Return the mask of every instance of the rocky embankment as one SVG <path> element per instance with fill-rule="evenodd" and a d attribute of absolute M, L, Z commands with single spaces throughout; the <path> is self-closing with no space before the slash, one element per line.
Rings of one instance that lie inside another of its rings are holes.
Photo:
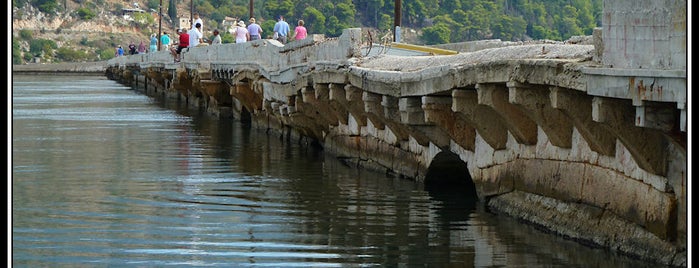
<path fill-rule="evenodd" d="M 107 62 L 105 61 L 100 61 L 98 62 L 75 62 L 59 63 L 35 64 L 13 65 L 12 70 L 13 73 L 83 73 L 101 74 L 105 73 Z"/>

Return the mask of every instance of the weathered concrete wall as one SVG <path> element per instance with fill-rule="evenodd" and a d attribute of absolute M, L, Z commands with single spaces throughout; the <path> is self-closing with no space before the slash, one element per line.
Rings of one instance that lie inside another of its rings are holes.
<path fill-rule="evenodd" d="M 633 1 L 605 0 L 602 21 L 604 47 L 603 64 L 615 68 L 681 70 L 687 69 L 687 0 L 649 0 Z"/>
<path fill-rule="evenodd" d="M 356 165 L 425 182 L 428 168 L 439 165 L 437 155 L 446 153 L 455 155 L 465 163 L 479 198 L 494 210 L 543 226 L 562 235 L 664 264 L 686 266 L 687 210 L 686 182 L 687 166 L 686 132 L 680 130 L 681 98 L 647 99 L 640 102 L 669 114 L 652 120 L 658 124 L 638 124 L 638 109 L 633 95 L 604 95 L 597 79 L 620 76 L 614 70 L 595 72 L 601 65 L 592 60 L 595 48 L 589 45 L 538 44 L 496 48 L 449 56 L 398 57 L 384 55 L 363 59 L 359 29 L 347 29 L 339 39 L 328 39 L 318 36 L 285 46 L 270 40 L 196 48 L 184 53 L 182 63 L 174 63 L 165 52 L 116 58 L 108 64 L 107 77 L 144 89 L 147 94 L 161 94 L 208 110 L 222 117 L 230 116 L 312 143 L 317 142 L 328 152 Z M 667 90 L 680 92 L 683 78 L 681 73 L 670 77 Z M 652 71 L 643 76 L 655 77 Z"/>

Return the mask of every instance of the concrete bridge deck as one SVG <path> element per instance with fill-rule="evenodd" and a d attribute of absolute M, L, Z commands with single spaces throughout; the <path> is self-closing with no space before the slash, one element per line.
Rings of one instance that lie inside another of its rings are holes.
<path fill-rule="evenodd" d="M 207 110 L 223 118 L 250 121 L 256 126 L 276 130 L 286 137 L 319 144 L 328 152 L 356 165 L 432 184 L 451 182 L 471 191 L 490 208 L 538 225 L 565 236 L 666 265 L 687 266 L 687 131 L 686 71 L 675 52 L 654 51 L 669 60 L 651 62 L 641 68 L 607 63 L 605 58 L 609 51 L 601 46 L 621 38 L 603 34 L 604 27 L 594 33 L 595 45 L 546 44 L 526 44 L 441 56 L 395 56 L 387 54 L 366 56 L 361 29 L 346 29 L 341 37 L 331 39 L 318 35 L 284 45 L 272 40 L 192 48 L 183 54 L 181 63 L 175 63 L 167 52 L 121 57 L 108 61 L 107 77 L 143 90 L 146 94 L 167 96 Z"/>

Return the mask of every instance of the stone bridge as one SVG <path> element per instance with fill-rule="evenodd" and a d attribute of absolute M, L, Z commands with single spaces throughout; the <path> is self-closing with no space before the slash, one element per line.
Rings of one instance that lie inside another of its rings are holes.
<path fill-rule="evenodd" d="M 490 209 L 543 227 L 561 235 L 661 264 L 687 266 L 687 142 L 686 1 L 656 1 L 640 9 L 634 1 L 605 1 L 604 24 L 593 33 L 592 44 L 568 44 L 557 42 L 532 42 L 449 55 L 397 56 L 388 47 L 370 56 L 368 42 L 361 29 L 346 29 L 338 39 L 316 35 L 284 45 L 274 40 L 189 48 L 177 64 L 167 51 L 110 59 L 106 72 L 108 77 L 144 91 L 147 95 L 162 95 L 206 110 L 223 119 L 250 121 L 253 126 L 277 130 L 283 137 L 321 146 L 327 152 L 354 165 L 424 182 L 428 186 L 451 185 L 477 197 Z"/>

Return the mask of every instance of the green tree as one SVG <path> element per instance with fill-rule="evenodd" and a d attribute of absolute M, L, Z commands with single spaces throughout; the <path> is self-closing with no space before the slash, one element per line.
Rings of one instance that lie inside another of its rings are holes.
<path fill-rule="evenodd" d="M 76 10 L 77 15 L 82 19 L 85 20 L 89 20 L 95 17 L 96 16 L 95 12 L 90 9 L 85 7 L 81 7 Z"/>
<path fill-rule="evenodd" d="M 155 19 L 153 17 L 150 13 L 142 12 L 135 12 L 133 15 L 134 22 L 138 27 L 145 28 L 155 23 Z"/>
<path fill-rule="evenodd" d="M 84 61 L 89 59 L 87 52 L 79 50 L 74 50 L 66 47 L 62 47 L 57 49 L 55 57 L 61 61 L 70 62 L 80 61 Z"/>
<path fill-rule="evenodd" d="M 336 16 L 332 16 L 327 19 L 326 24 L 326 28 L 325 35 L 329 37 L 336 37 L 341 35 L 343 30 L 344 29 L 340 26 L 341 24 Z"/>
<path fill-rule="evenodd" d="M 22 53 L 19 42 L 20 41 L 16 40 L 13 36 L 12 41 L 12 60 L 13 64 L 20 64 L 24 63 L 23 59 L 22 58 Z"/>
<path fill-rule="evenodd" d="M 33 31 L 28 29 L 21 29 L 19 32 L 19 37 L 23 40 L 27 41 L 32 39 L 33 37 Z"/>
<path fill-rule="evenodd" d="M 382 14 L 378 25 L 378 29 L 383 31 L 392 30 L 393 26 L 393 18 L 387 14 Z"/>
<path fill-rule="evenodd" d="M 562 38 L 567 39 L 575 35 L 583 35 L 583 30 L 579 27 L 577 19 L 578 15 L 578 12 L 576 8 L 570 5 L 566 5 L 562 13 L 563 14 L 560 20 L 558 20 L 558 28 Z"/>
<path fill-rule="evenodd" d="M 160 4 L 160 0 L 147 0 L 146 2 L 146 6 L 151 9 L 158 11 L 159 6 Z"/>
<path fill-rule="evenodd" d="M 441 0 L 439 6 L 439 10 L 443 15 L 444 13 L 448 14 L 458 10 L 462 10 L 461 1 L 462 0 Z"/>
<path fill-rule="evenodd" d="M 402 18 L 401 25 L 406 24 L 403 26 L 412 27 L 421 27 L 423 22 L 427 17 L 427 9 L 422 1 L 423 0 L 414 0 L 409 2 L 403 1 L 403 14 Z"/>
<path fill-rule="evenodd" d="M 171 20 L 174 22 L 178 21 L 178 17 L 175 0 L 169 0 L 168 4 L 168 8 L 167 13 Z"/>
<path fill-rule="evenodd" d="M 463 29 L 464 25 L 452 19 L 450 15 L 446 14 L 442 15 L 440 15 L 436 17 L 435 16 L 434 23 L 436 25 L 444 25 L 449 29 L 455 29 L 449 31 L 449 36 L 448 40 L 462 40 L 462 36 L 457 29 Z"/>
<path fill-rule="evenodd" d="M 304 26 L 306 27 L 309 33 L 325 33 L 326 31 L 325 22 L 326 24 L 326 19 L 324 15 L 318 10 L 313 7 L 309 7 L 304 10 L 303 16 L 305 24 Z M 291 22 L 287 21 L 291 25 L 292 31 L 296 22 Z"/>
<path fill-rule="evenodd" d="M 423 29 L 423 33 L 420 37 L 425 43 L 429 45 L 450 43 L 450 30 L 448 25 L 444 23 L 438 23 L 433 26 L 427 27 Z"/>
<path fill-rule="evenodd" d="M 294 14 L 293 12 L 295 7 L 294 3 L 290 0 L 269 0 L 264 3 L 264 7 L 272 17 L 276 19 L 277 16 L 281 15 L 287 18 L 292 18 Z"/>
<path fill-rule="evenodd" d="M 271 38 L 271 37 L 273 33 L 273 29 L 276 22 L 274 21 L 276 20 L 268 19 L 270 20 L 265 20 L 261 23 L 258 22 L 258 23 L 263 30 L 263 31 L 262 35 L 264 36 L 265 35 Z"/>
<path fill-rule="evenodd" d="M 107 49 L 99 49 L 97 50 L 98 60 L 107 60 L 111 59 L 115 57 L 115 51 L 113 48 L 109 48 Z"/>
<path fill-rule="evenodd" d="M 463 14 L 459 14 L 454 18 L 459 18 L 456 22 L 460 22 L 463 26 L 461 31 L 462 40 L 466 41 L 473 40 L 477 40 L 490 38 L 491 31 L 490 30 L 490 23 L 491 25 L 489 14 L 483 6 L 479 5 L 472 9 L 467 11 Z"/>
<path fill-rule="evenodd" d="M 30 41 L 30 53 L 35 56 L 48 55 L 52 54 L 53 50 L 58 48 L 57 44 L 52 40 L 44 39 L 34 39 Z"/>
<path fill-rule="evenodd" d="M 50 14 L 55 14 L 57 10 L 58 6 L 58 4 L 56 0 L 33 0 L 32 5 L 35 6 L 42 12 Z"/>
<path fill-rule="evenodd" d="M 523 18 L 517 17 L 513 17 L 505 15 L 502 15 L 499 19 L 494 22 L 492 29 L 494 38 L 498 38 L 504 40 L 521 40 L 526 31 L 526 23 Z"/>
<path fill-rule="evenodd" d="M 389 14 L 383 13 L 381 11 L 385 4 L 385 1 L 389 0 L 365 0 L 363 1 L 357 1 L 356 6 L 356 10 L 359 16 L 359 20 L 363 22 L 363 24 L 367 26 L 371 26 L 381 28 L 382 16 L 385 15 L 391 17 Z"/>

